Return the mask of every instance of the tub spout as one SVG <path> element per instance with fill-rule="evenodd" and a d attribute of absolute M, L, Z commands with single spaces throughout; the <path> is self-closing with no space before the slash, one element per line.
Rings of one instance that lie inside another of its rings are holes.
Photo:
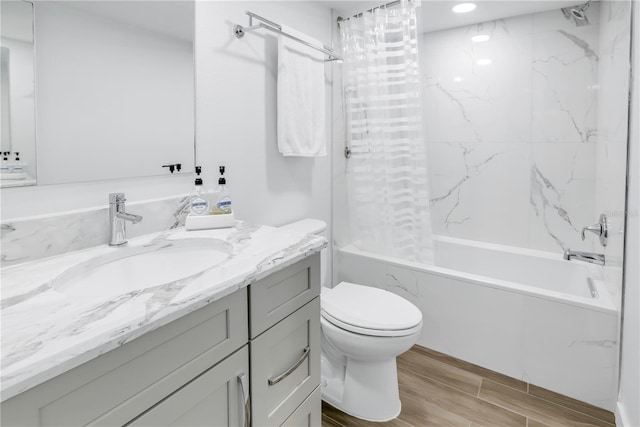
<path fill-rule="evenodd" d="M 603 254 L 576 251 L 572 251 L 568 248 L 564 253 L 563 258 L 569 261 L 572 259 L 576 259 L 590 263 L 601 265 L 605 265 L 605 255 Z"/>

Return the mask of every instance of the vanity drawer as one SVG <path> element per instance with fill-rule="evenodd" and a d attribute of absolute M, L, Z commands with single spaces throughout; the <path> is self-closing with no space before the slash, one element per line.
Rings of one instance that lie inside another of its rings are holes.
<path fill-rule="evenodd" d="M 92 424 L 97 425 L 121 425 L 139 414 L 141 408 L 149 407 L 160 401 L 190 380 L 245 344 L 248 340 L 247 325 L 247 290 L 243 289 L 140 337 L 76 368 L 2 403 L 2 425 L 24 425 L 71 426 Z"/>
<path fill-rule="evenodd" d="M 282 427 L 321 427 L 322 421 L 322 416 L 321 387 L 318 386 L 315 390 L 294 412 L 282 425 Z"/>
<path fill-rule="evenodd" d="M 320 299 L 317 297 L 251 342 L 252 418 L 254 426 L 280 426 L 307 398 L 319 386 L 320 378 Z"/>
<path fill-rule="evenodd" d="M 310 301 L 320 294 L 320 254 L 318 253 L 267 277 L 255 283 L 250 286 L 250 337 L 254 338 Z"/>

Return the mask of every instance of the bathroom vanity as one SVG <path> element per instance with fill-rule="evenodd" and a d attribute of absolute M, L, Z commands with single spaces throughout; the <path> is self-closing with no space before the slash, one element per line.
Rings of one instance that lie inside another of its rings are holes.
<path fill-rule="evenodd" d="M 322 238 L 297 234 L 270 227 L 254 227 L 241 223 L 232 229 L 195 232 L 176 231 L 132 240 L 124 258 L 113 255 L 124 249 L 101 247 L 13 267 L 3 270 L 2 321 L 2 425 L 88 425 L 129 426 L 200 425 L 223 426 L 320 425 L 320 251 L 327 243 Z M 104 265 L 118 266 L 121 260 L 137 257 L 136 264 L 152 261 L 155 270 L 164 268 L 157 256 L 162 251 L 181 262 L 177 253 L 193 246 L 184 243 L 191 239 L 213 245 L 226 254 L 204 270 L 167 283 L 129 290 L 119 287 L 116 296 L 113 291 L 78 292 L 79 277 L 99 278 Z"/>

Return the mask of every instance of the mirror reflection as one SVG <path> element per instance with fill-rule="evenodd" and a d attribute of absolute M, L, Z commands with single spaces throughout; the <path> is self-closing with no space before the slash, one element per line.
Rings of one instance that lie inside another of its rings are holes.
<path fill-rule="evenodd" d="M 1 187 L 33 185 L 36 181 L 35 156 L 35 126 L 34 63 L 33 8 L 32 3 L 21 1 L 14 1 L 1 3 L 0 62 L 0 100 L 1 134 L 0 159 L 1 163 L 0 182 Z"/>
<path fill-rule="evenodd" d="M 194 2 L 172 1 L 95 1 L 89 2 L 54 1 L 35 3 L 36 62 L 38 149 L 38 184 L 56 184 L 170 174 L 163 165 L 181 164 L 180 173 L 192 172 L 194 161 L 194 59 L 193 55 L 194 15 Z"/>
<path fill-rule="evenodd" d="M 190 1 L 52 1 L 31 3 L 23 1 L 2 1 L 1 92 L 2 133 L 1 137 L 2 187 L 32 185 L 43 185 L 155 176 L 193 172 L 195 159 L 194 123 L 195 119 L 194 95 L 195 87 L 194 54 L 194 3 Z M 36 128 L 38 137 L 36 158 Z"/>

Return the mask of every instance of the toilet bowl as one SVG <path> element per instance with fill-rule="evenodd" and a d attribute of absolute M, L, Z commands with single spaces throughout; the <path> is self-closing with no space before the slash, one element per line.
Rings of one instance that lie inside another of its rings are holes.
<path fill-rule="evenodd" d="M 322 271 L 323 283 L 321 294 L 321 376 L 322 400 L 350 415 L 370 421 L 388 421 L 398 416 L 401 410 L 398 387 L 396 357 L 413 346 L 418 339 L 422 326 L 422 315 L 419 309 L 403 298 L 385 290 L 343 281 L 331 289 L 323 282 L 327 272 Z M 325 231 L 327 225 L 320 220 L 306 219 L 282 227 L 294 231 L 309 234 L 319 234 Z M 322 268 L 326 266 L 326 252 L 322 251 Z"/>
<path fill-rule="evenodd" d="M 323 289 L 321 296 L 322 360 L 323 399 L 330 404 L 351 415 L 371 421 L 387 421 L 398 416 L 401 409 L 398 388 L 396 357 L 411 348 L 417 340 L 422 327 L 422 316 L 420 310 L 406 300 L 388 291 L 346 282 L 342 282 L 332 289 Z"/>

